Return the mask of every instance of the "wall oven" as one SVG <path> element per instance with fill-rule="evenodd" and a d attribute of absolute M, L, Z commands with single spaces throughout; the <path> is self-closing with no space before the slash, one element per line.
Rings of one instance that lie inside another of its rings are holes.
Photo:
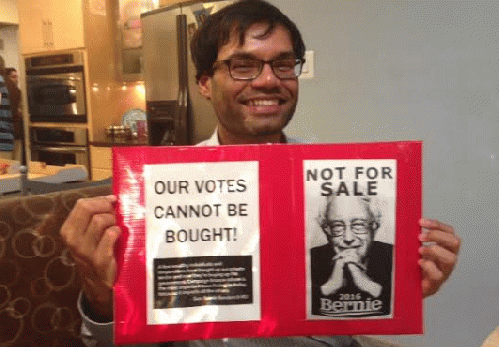
<path fill-rule="evenodd" d="M 30 57 L 25 59 L 26 67 L 26 84 L 29 112 L 31 122 L 48 122 L 85 123 L 87 120 L 87 111 L 85 93 L 84 69 L 83 52 L 79 51 L 74 52 Z"/>
<path fill-rule="evenodd" d="M 31 151 L 31 161 L 37 161 L 44 162 L 49 165 L 54 165 L 63 166 L 67 164 L 74 164 L 86 166 L 87 172 L 90 172 L 89 160 L 88 135 L 86 128 L 68 127 L 35 127 L 30 127 Z"/>

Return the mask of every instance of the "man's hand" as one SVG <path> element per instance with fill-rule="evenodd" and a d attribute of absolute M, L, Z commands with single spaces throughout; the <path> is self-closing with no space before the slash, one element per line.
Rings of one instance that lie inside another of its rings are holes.
<path fill-rule="evenodd" d="M 375 298 L 380 297 L 383 287 L 379 284 L 370 279 L 364 271 L 355 264 L 350 263 L 346 265 L 352 276 L 352 278 L 356 287 L 365 292 L 368 293 Z"/>
<path fill-rule="evenodd" d="M 424 244 L 419 250 L 421 257 L 419 263 L 423 272 L 422 289 L 424 298 L 437 292 L 440 287 L 449 277 L 457 261 L 459 251 L 461 243 L 460 239 L 454 232 L 453 228 L 450 226 L 435 220 L 420 219 L 419 223 L 421 227 L 428 231 L 421 233 L 419 238 L 421 242 L 430 244 Z"/>
<path fill-rule="evenodd" d="M 351 263 L 356 264 L 360 267 L 360 260 L 358 255 L 354 249 L 347 249 L 342 251 L 338 254 L 333 257 L 331 261 L 334 265 L 334 267 L 331 276 L 325 284 L 321 286 L 321 290 L 324 295 L 330 295 L 336 293 L 344 284 L 344 277 L 345 265 Z"/>
<path fill-rule="evenodd" d="M 79 199 L 61 229 L 61 234 L 73 257 L 82 278 L 84 294 L 94 313 L 98 315 L 98 321 L 111 321 L 113 313 L 112 298 L 112 289 L 116 274 L 116 263 L 114 255 L 114 246 L 121 231 L 116 225 L 116 221 L 113 206 L 117 199 L 114 195 L 89 198 Z"/>

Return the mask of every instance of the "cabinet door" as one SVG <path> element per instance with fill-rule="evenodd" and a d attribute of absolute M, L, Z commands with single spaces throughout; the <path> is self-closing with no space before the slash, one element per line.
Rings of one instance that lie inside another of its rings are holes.
<path fill-rule="evenodd" d="M 183 2 L 187 2 L 189 0 L 161 0 L 159 1 L 160 7 L 172 6 L 170 5 L 172 5 Z"/>
<path fill-rule="evenodd" d="M 91 160 L 91 164 L 92 180 L 100 180 L 105 179 L 112 176 L 112 153 L 110 147 L 100 147 L 90 146 Z"/>
<path fill-rule="evenodd" d="M 27 54 L 84 47 L 83 8 L 82 0 L 46 0 L 42 1 L 24 0 L 18 0 L 20 50 L 22 54 Z"/>
<path fill-rule="evenodd" d="M 94 181 L 100 181 L 108 178 L 112 176 L 112 170 L 110 169 L 106 169 L 92 168 L 91 175 L 91 180 Z"/>
<path fill-rule="evenodd" d="M 51 37 L 51 49 L 58 50 L 64 50 L 84 47 L 84 36 L 83 13 L 83 4 L 82 0 L 50 0 L 50 5 L 47 9 L 47 16 L 49 19 L 49 29 Z"/>
<path fill-rule="evenodd" d="M 18 0 L 19 31 L 18 29 L 20 44 L 20 50 L 22 54 L 27 54 L 41 52 L 48 50 L 47 43 L 47 25 L 43 10 L 44 2 L 40 1 L 24 0 Z"/>

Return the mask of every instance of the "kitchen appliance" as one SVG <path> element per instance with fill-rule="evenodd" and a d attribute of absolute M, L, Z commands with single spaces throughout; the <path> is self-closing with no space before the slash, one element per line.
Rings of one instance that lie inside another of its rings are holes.
<path fill-rule="evenodd" d="M 31 122 L 50 122 L 83 123 L 87 122 L 87 112 L 85 94 L 84 65 L 83 51 L 75 51 L 73 52 L 29 57 L 25 59 L 26 69 L 26 84 L 28 103 L 30 118 Z"/>
<path fill-rule="evenodd" d="M 43 127 L 30 127 L 31 151 L 31 160 L 36 161 L 43 162 L 49 165 L 63 166 L 67 164 L 73 164 L 86 166 L 87 172 L 90 172 L 88 142 L 88 133 L 86 128 L 80 127 Z"/>
<path fill-rule="evenodd" d="M 144 79 L 146 99 L 146 108 L 149 133 L 149 141 L 151 145 L 184 145 L 196 143 L 210 137 L 216 126 L 216 119 L 214 111 L 210 103 L 199 94 L 195 76 L 196 72 L 190 56 L 190 41 L 194 33 L 207 16 L 234 2 L 230 1 L 199 2 L 191 2 L 158 9 L 142 14 Z"/>

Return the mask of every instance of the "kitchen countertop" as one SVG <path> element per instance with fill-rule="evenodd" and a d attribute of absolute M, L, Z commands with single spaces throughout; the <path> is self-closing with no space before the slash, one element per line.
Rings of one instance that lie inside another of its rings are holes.
<path fill-rule="evenodd" d="M 91 141 L 89 141 L 89 145 L 100 147 L 128 146 L 145 146 L 149 145 L 148 138 L 146 137 L 127 139 L 123 137 L 112 137 L 101 135 L 102 136 L 97 136 Z"/>
<path fill-rule="evenodd" d="M 29 180 L 51 183 L 60 183 L 74 181 L 84 181 L 88 179 L 88 173 L 86 168 L 81 165 L 70 165 L 60 166 L 46 165 L 45 163 L 32 161 L 29 165 L 27 176 Z M 0 195 L 17 192 L 22 190 L 20 163 L 13 160 L 1 159 L 0 163 L 8 165 L 6 173 L 0 175 Z"/>

